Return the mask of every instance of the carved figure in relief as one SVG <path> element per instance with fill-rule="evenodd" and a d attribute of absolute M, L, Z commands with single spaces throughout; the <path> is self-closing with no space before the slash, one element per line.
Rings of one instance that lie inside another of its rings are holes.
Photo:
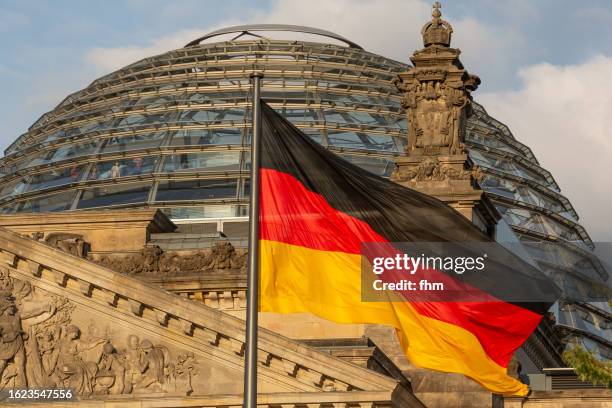
<path fill-rule="evenodd" d="M 39 358 L 36 339 L 31 333 L 30 327 L 46 320 L 56 312 L 54 306 L 48 303 L 33 300 L 31 287 L 28 283 L 12 280 L 7 273 L 0 273 L 0 390 L 12 382 L 13 387 L 25 388 L 29 385 L 36 386 L 42 385 L 44 376 Z M 10 362 L 10 373 L 5 371 Z M 27 359 L 31 355 L 36 358 Z"/>
<path fill-rule="evenodd" d="M 239 268 L 240 266 L 237 261 L 235 248 L 233 246 L 230 242 L 218 242 L 211 248 L 212 254 L 212 260 L 210 264 L 206 266 L 206 269 L 212 270 L 225 269 Z"/>
<path fill-rule="evenodd" d="M 143 373 L 147 367 L 147 359 L 145 354 L 139 346 L 139 338 L 135 335 L 129 335 L 127 342 L 127 348 L 125 352 L 125 384 L 124 393 L 131 393 L 135 387 L 140 381 Z"/>
<path fill-rule="evenodd" d="M 165 382 L 165 371 L 168 360 L 168 351 L 164 347 L 154 346 L 150 341 L 145 339 L 141 342 L 140 346 L 145 356 L 146 366 L 142 376 L 138 384 L 138 388 L 145 388 L 154 389 L 161 391 L 162 387 Z"/>
<path fill-rule="evenodd" d="M 149 246 L 142 249 L 138 255 L 114 256 L 104 255 L 95 261 L 107 267 L 127 274 L 150 273 L 186 274 L 212 270 L 224 270 L 235 269 L 244 270 L 246 266 L 246 250 L 236 250 L 230 242 L 217 242 L 210 250 L 184 251 L 163 251 L 159 246 Z"/>
<path fill-rule="evenodd" d="M 88 362 L 84 360 L 81 354 L 96 347 L 100 347 L 108 341 L 107 339 L 100 339 L 90 342 L 85 342 L 80 338 L 81 334 L 80 329 L 74 325 L 69 325 L 62 330 L 62 334 L 56 351 L 57 356 L 54 373 L 58 380 L 58 385 L 64 388 L 73 388 L 78 395 L 88 395 L 93 392 L 92 381 L 97 371 L 97 365 L 93 362 Z"/>
<path fill-rule="evenodd" d="M 156 246 L 147 246 L 143 248 L 141 252 L 143 259 L 143 272 L 153 272 L 159 270 L 159 260 L 161 255 L 163 251 L 160 247 L 155 245 Z"/>
<path fill-rule="evenodd" d="M 124 361 L 115 348 L 110 342 L 103 345 L 103 352 L 99 363 L 98 364 L 98 372 L 96 375 L 96 381 L 95 393 L 102 394 L 110 394 L 114 395 L 123 394 L 125 387 L 125 370 Z"/>
<path fill-rule="evenodd" d="M 25 352 L 24 343 L 22 335 L 21 317 L 17 310 L 12 298 L 11 293 L 5 291 L 0 293 L 0 379 L 9 361 L 13 360 L 16 370 L 14 374 L 16 377 L 15 386 L 23 388 L 27 387 L 27 382 L 25 372 Z"/>
<path fill-rule="evenodd" d="M 452 114 L 446 107 L 446 103 L 442 100 L 430 100 L 426 101 L 422 101 L 416 109 L 416 136 L 415 147 L 422 148 L 432 146 L 440 147 L 441 146 L 448 146 L 451 144 L 452 132 Z"/>
<path fill-rule="evenodd" d="M 81 328 L 72 323 L 72 312 L 75 307 L 68 299 L 35 291 L 29 283 L 11 277 L 8 272 L 0 269 L 0 390 L 7 388 L 72 388 L 77 395 L 120 394 L 149 391 L 162 392 L 180 392 L 188 395 L 193 391 L 191 383 L 192 376 L 196 375 L 196 360 L 192 353 L 180 354 L 173 361 L 166 346 L 153 344 L 149 339 L 140 340 L 135 334 L 128 337 L 126 350 L 118 351 L 110 341 L 111 334 L 92 321 L 86 339 L 82 338 Z"/>

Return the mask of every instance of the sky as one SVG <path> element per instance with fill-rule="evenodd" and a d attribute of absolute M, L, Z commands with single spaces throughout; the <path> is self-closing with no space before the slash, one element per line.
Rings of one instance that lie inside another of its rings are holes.
<path fill-rule="evenodd" d="M 483 104 L 490 114 L 509 126 L 515 137 L 532 148 L 541 165 L 551 171 L 563 192 L 573 204 L 594 241 L 612 241 L 612 125 L 612 2 L 608 0 L 442 0 L 442 16 L 454 26 L 453 46 L 462 49 L 461 58 L 467 69 L 481 77 L 482 85 L 474 94 L 475 100 Z M 220 27 L 251 23 L 273 23 L 311 26 L 335 32 L 354 41 L 368 50 L 407 63 L 413 50 L 421 47 L 420 28 L 430 17 L 432 1 L 412 0 L 223 0 L 107 0 L 102 2 L 57 0 L 0 0 L 0 146 L 2 150 L 45 112 L 54 108 L 65 96 L 86 86 L 96 78 L 142 58 L 184 46 L 189 41 Z"/>

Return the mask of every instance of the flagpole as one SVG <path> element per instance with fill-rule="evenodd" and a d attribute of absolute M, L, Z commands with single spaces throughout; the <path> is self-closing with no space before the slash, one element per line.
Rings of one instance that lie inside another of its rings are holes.
<path fill-rule="evenodd" d="M 261 114 L 260 85 L 263 74 L 255 72 L 251 75 L 253 86 L 251 156 L 250 197 L 249 217 L 250 221 L 249 228 L 249 242 L 247 278 L 247 304 L 245 358 L 244 393 L 244 408 L 256 408 L 257 404 L 257 349 L 258 327 L 259 251 L 259 192 L 260 145 L 261 125 Z"/>

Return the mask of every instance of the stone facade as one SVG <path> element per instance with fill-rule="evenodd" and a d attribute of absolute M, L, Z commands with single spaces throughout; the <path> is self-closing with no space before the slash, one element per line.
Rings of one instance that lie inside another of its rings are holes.
<path fill-rule="evenodd" d="M 236 407 L 240 405 L 244 343 L 245 280 L 243 267 L 244 249 L 223 240 L 211 240 L 209 248 L 190 251 L 164 250 L 148 241 L 138 251 L 111 253 L 78 253 L 69 245 L 58 246 L 56 240 L 33 237 L 29 231 L 43 229 L 48 217 L 42 214 L 26 220 L 31 229 L 21 230 L 15 216 L 0 216 L 0 224 L 22 233 L 18 234 L 0 226 L 0 307 L 3 344 L 0 353 L 0 388 L 41 387 L 63 387 L 78 390 L 81 406 L 197 406 Z M 609 391 L 598 390 L 580 395 L 564 392 L 560 400 L 555 393 L 537 394 L 537 398 L 501 400 L 462 375 L 439 373 L 415 368 L 405 359 L 392 329 L 371 325 L 338 325 L 307 314 L 287 315 L 263 313 L 261 317 L 260 360 L 260 385 L 262 406 L 315 407 L 339 406 L 388 407 L 460 407 L 535 406 L 553 401 L 561 407 L 572 407 L 578 397 L 597 408 L 610 399 Z M 162 214 L 145 210 L 123 210 L 120 219 L 150 219 L 139 227 L 145 231 L 160 223 L 174 227 Z M 85 215 L 96 221 L 107 211 L 82 213 L 80 218 L 64 213 L 65 224 L 81 224 Z M 122 229 L 107 225 L 112 234 L 120 234 Z M 95 241 L 84 241 L 88 246 L 97 247 Z M 180 265 L 177 271 L 164 265 Z M 70 406 L 57 402 L 49 406 Z"/>
<path fill-rule="evenodd" d="M 242 387 L 242 372 L 244 352 L 244 324 L 241 320 L 197 302 L 176 296 L 128 275 L 105 268 L 88 260 L 39 241 L 0 228 L 0 300 L 2 335 L 0 354 L 0 383 L 2 388 L 49 387 L 74 389 L 80 398 L 93 406 L 116 404 L 138 405 L 154 397 L 167 402 L 167 406 L 193 406 L 192 399 L 216 401 L 213 406 L 236 406 Z M 304 400 L 319 406 L 327 402 L 355 406 L 423 406 L 411 392 L 409 383 L 345 361 L 261 328 L 259 347 L 259 381 L 263 400 L 298 407 Z M 224 402 L 214 396 L 235 395 Z"/>

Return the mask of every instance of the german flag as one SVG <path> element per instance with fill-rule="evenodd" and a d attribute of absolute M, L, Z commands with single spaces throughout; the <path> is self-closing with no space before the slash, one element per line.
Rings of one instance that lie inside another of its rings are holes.
<path fill-rule="evenodd" d="M 460 214 L 439 200 L 396 184 L 357 167 L 323 148 L 262 102 L 262 119 L 260 188 L 260 311 L 283 313 L 307 312 L 338 323 L 384 324 L 395 328 L 406 355 L 413 364 L 424 368 L 464 374 L 495 393 L 523 396 L 529 392 L 526 385 L 507 375 L 507 366 L 514 353 L 535 329 L 558 291 L 536 268 L 530 268 L 528 273 L 518 273 L 499 263 L 481 272 L 466 274 L 460 284 L 483 293 L 479 301 L 411 301 L 407 294 L 400 292 L 385 302 L 367 302 L 362 300 L 362 244 L 372 242 L 387 245 L 394 251 L 396 242 L 492 242 L 489 238 Z M 504 290 L 497 290 L 504 282 L 530 293 L 532 299 L 543 299 L 532 303 L 513 303 L 503 299 Z"/>

